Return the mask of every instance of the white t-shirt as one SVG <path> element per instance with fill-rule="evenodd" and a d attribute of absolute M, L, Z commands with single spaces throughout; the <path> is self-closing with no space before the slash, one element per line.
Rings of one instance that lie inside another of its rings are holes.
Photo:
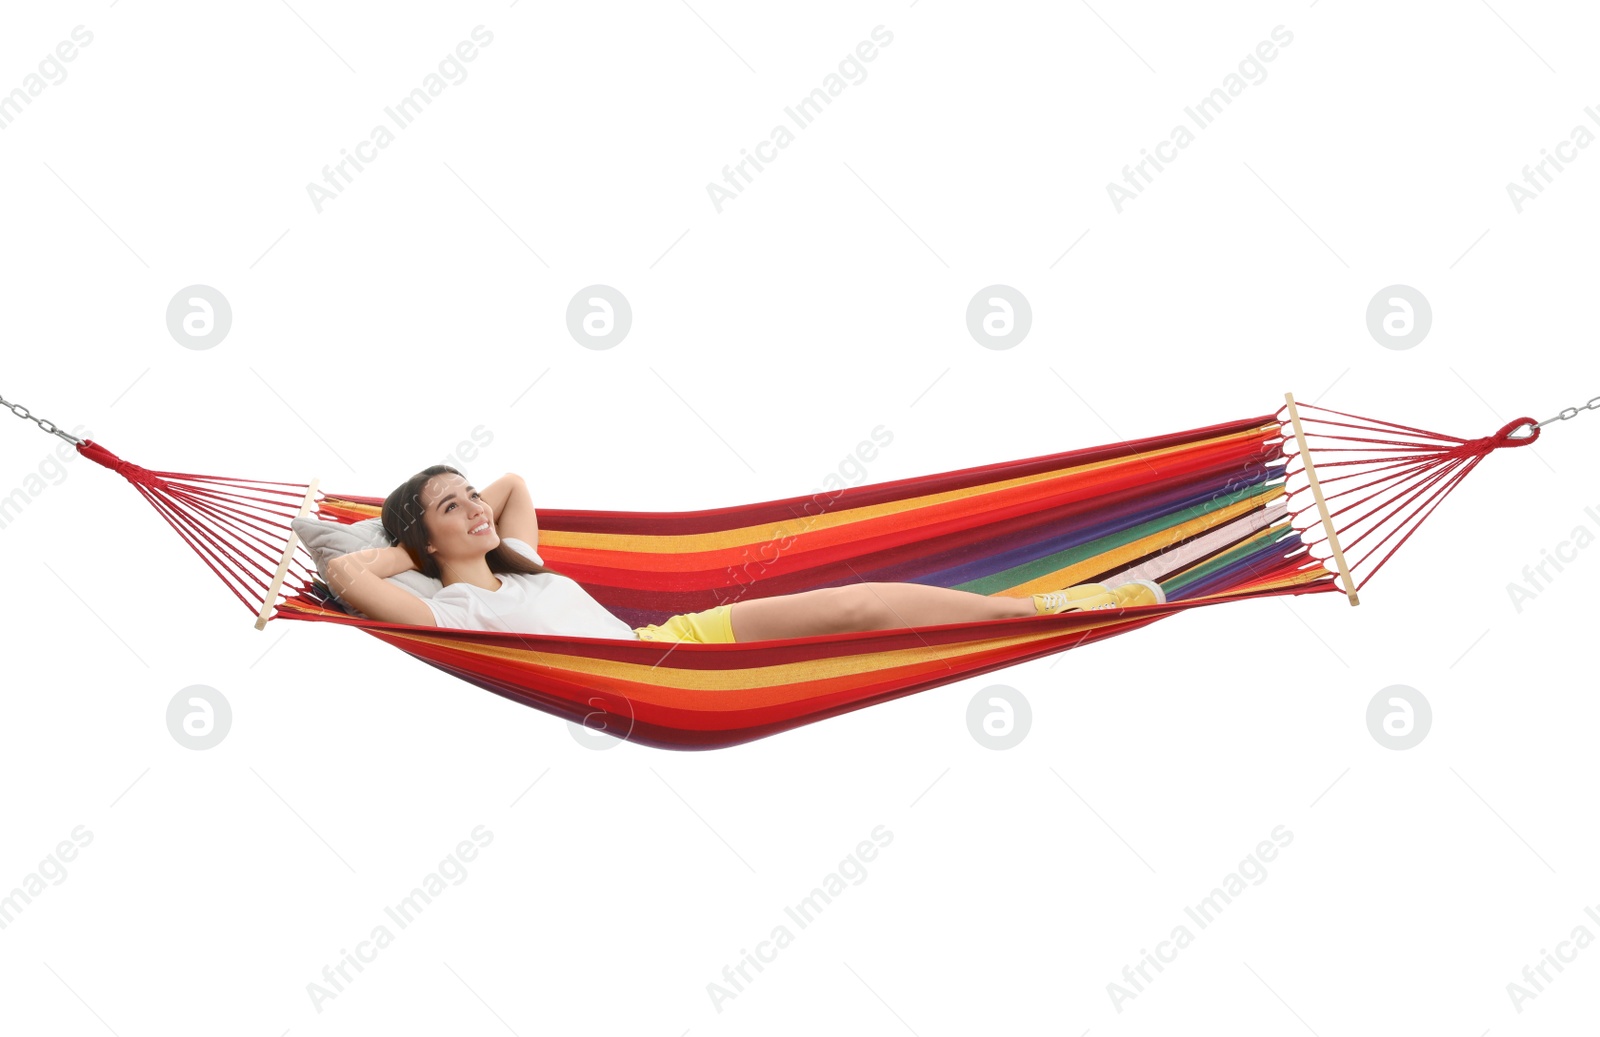
<path fill-rule="evenodd" d="M 564 575 L 496 573 L 502 587 L 492 591 L 466 583 L 454 583 L 444 587 L 427 601 L 435 616 L 435 626 L 552 635 L 638 640 L 637 633 L 588 594 L 576 581 Z M 505 543 L 532 560 L 544 565 L 541 556 L 523 540 L 503 537 Z"/>

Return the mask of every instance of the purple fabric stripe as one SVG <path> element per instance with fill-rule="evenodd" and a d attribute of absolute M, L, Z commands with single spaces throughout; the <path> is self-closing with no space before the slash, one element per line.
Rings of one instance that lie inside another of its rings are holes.
<path fill-rule="evenodd" d="M 833 585 L 855 582 L 858 578 L 876 581 L 917 582 L 950 588 L 972 583 L 1051 554 L 1086 544 L 1102 537 L 1207 501 L 1231 484 L 1233 491 L 1259 486 L 1281 477 L 1284 466 L 1265 466 L 1255 479 L 1241 481 L 1238 469 L 1208 479 L 1115 504 L 1082 511 L 1079 504 L 1026 517 L 1026 526 L 1011 522 L 1003 532 L 980 541 L 965 541 L 934 552 L 897 560 L 893 564 L 874 566 L 850 563 L 856 571 L 836 580 Z M 1060 531 L 1064 521 L 1074 524 L 1064 532 Z M 1104 571 L 1137 563 L 1123 562 Z"/>
<path fill-rule="evenodd" d="M 1282 537 L 1265 544 L 1259 549 L 1200 580 L 1192 582 L 1179 590 L 1168 593 L 1168 601 L 1174 601 L 1223 592 L 1236 585 L 1263 574 L 1277 560 L 1285 558 L 1299 548 L 1300 542 L 1297 534 L 1288 529 Z"/>
<path fill-rule="evenodd" d="M 812 514 L 873 505 L 919 495 L 944 492 L 1129 455 L 1146 450 L 1200 442 L 1267 425 L 1277 420 L 1274 413 L 1176 433 L 898 480 L 845 488 L 835 496 L 826 491 L 766 502 L 687 512 L 622 512 L 538 507 L 541 527 L 552 530 L 649 535 L 677 535 L 717 531 L 744 525 L 793 520 Z"/>

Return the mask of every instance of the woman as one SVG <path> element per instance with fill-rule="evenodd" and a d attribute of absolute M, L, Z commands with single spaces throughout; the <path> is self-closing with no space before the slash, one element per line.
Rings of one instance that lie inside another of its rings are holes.
<path fill-rule="evenodd" d="M 674 616 L 662 623 L 633 629 L 604 608 L 575 581 L 545 567 L 536 551 L 538 529 L 533 502 L 522 477 L 510 473 L 478 492 L 454 467 L 436 464 L 412 476 L 385 499 L 381 523 L 395 546 L 363 550 L 334 559 L 326 569 L 332 593 L 377 620 L 402 624 L 587 637 L 718 643 L 801 637 L 852 631 L 903 628 L 1165 602 L 1160 586 L 1138 579 L 1112 588 L 1090 583 L 1030 597 L 994 596 L 913 583 L 867 582 L 723 604 L 704 611 Z M 420 598 L 385 579 L 413 568 L 445 585 L 432 599 Z"/>

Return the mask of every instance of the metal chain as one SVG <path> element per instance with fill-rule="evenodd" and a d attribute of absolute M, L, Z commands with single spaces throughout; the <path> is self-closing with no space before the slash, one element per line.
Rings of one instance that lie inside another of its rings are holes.
<path fill-rule="evenodd" d="M 1533 427 L 1538 428 L 1552 423 L 1558 420 L 1566 420 L 1577 415 L 1582 410 L 1591 409 L 1600 410 L 1600 396 L 1596 396 L 1580 407 L 1567 407 L 1556 416 L 1538 423 Z"/>
<path fill-rule="evenodd" d="M 85 441 L 63 430 L 52 422 L 33 415 L 28 409 L 18 404 L 13 403 L 0 396 L 0 405 L 10 409 L 14 414 L 20 418 L 33 420 L 45 431 L 60 437 L 76 446 Z"/>

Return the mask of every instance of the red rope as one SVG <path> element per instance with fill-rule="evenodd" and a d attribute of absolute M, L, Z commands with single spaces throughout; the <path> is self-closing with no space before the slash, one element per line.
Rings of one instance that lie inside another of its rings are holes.
<path fill-rule="evenodd" d="M 1531 445 L 1541 433 L 1533 418 L 1523 417 L 1507 423 L 1491 436 L 1467 439 L 1297 402 L 1306 449 L 1319 475 L 1318 484 L 1325 491 L 1331 484 L 1358 480 L 1323 498 L 1356 590 L 1368 582 L 1485 456 L 1500 448 Z M 1289 519 L 1308 549 L 1329 540 L 1319 513 L 1302 527 L 1297 520 L 1317 506 L 1305 475 L 1307 458 L 1300 458 L 1300 469 L 1293 469 L 1292 460 L 1301 456 L 1285 406 L 1280 412 L 1280 434 L 1285 441 L 1285 482 L 1298 475 L 1305 483 L 1285 491 L 1290 502 Z M 1341 415 L 1363 424 L 1326 419 L 1307 411 Z M 1334 501 L 1368 490 L 1372 492 L 1334 506 Z M 1533 425 L 1530 435 L 1513 437 L 1512 431 Z M 1337 467 L 1351 470 L 1323 477 L 1323 472 Z M 1390 526 L 1394 526 L 1373 544 L 1368 539 Z M 1370 502 L 1374 506 L 1357 514 L 1350 514 Z M 1313 554 L 1331 569 L 1331 559 Z M 1395 429 L 1414 435 L 1397 439 Z M 1332 454 L 1357 456 L 1323 460 Z"/>
<path fill-rule="evenodd" d="M 150 470 L 123 460 L 96 443 L 87 440 L 76 447 L 82 455 L 127 478 L 202 561 L 253 614 L 257 614 L 281 559 L 291 520 L 297 515 L 309 485 Z M 311 560 L 301 547 L 292 558 L 282 589 L 288 595 L 311 587 Z"/>

